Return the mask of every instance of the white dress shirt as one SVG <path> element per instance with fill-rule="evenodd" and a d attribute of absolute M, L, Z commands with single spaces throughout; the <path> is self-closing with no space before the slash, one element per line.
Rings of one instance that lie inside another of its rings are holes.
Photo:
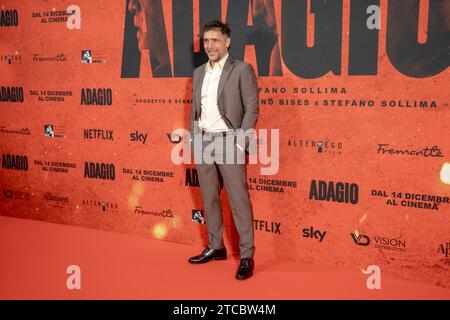
<path fill-rule="evenodd" d="M 209 61 L 206 65 L 205 73 L 201 90 L 201 113 L 199 121 L 199 128 L 205 131 L 214 132 L 230 130 L 221 116 L 218 106 L 218 97 L 217 97 L 219 81 L 222 73 L 223 68 L 229 55 L 228 53 L 218 62 L 217 61 L 212 68 Z"/>

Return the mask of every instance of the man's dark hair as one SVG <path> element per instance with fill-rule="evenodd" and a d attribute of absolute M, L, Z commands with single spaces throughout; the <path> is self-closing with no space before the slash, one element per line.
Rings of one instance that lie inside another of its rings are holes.
<path fill-rule="evenodd" d="M 202 29 L 202 34 L 203 34 L 207 31 L 214 29 L 219 29 L 223 34 L 228 36 L 229 38 L 231 35 L 231 30 L 229 27 L 229 25 L 218 20 L 214 20 L 205 24 Z"/>

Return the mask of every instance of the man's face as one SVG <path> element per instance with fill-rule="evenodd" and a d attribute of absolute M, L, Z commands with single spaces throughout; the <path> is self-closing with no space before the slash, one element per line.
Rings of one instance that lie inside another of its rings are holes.
<path fill-rule="evenodd" d="M 224 34 L 218 29 L 214 29 L 204 32 L 203 37 L 204 50 L 208 56 L 209 60 L 213 63 L 220 61 L 227 53 L 230 45 L 231 40 L 228 36 Z"/>
<path fill-rule="evenodd" d="M 137 34 L 138 46 L 140 50 L 144 49 L 148 47 L 146 41 L 146 34 L 145 13 L 145 9 L 148 4 L 148 0 L 131 0 L 128 5 L 128 9 L 134 16 L 133 20 L 134 24 L 137 29 Z"/>

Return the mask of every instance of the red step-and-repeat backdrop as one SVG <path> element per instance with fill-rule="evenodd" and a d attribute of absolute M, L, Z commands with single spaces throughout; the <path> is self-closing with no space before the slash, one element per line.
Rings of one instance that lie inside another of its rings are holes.
<path fill-rule="evenodd" d="M 290 259 L 319 266 L 333 266 L 364 271 L 368 265 L 377 265 L 386 273 L 399 278 L 419 281 L 450 288 L 450 187 L 449 84 L 450 0 L 222 0 L 9 1 L 0 2 L 0 151 L 2 158 L 0 208 L 1 215 L 99 229 L 188 244 L 207 244 L 207 232 L 195 165 L 174 162 L 174 155 L 185 146 L 192 98 L 192 70 L 206 61 L 200 38 L 202 25 L 215 17 L 227 21 L 232 29 L 231 55 L 254 65 L 258 78 L 260 106 L 258 150 L 269 150 L 266 160 L 248 166 L 248 182 L 254 210 L 256 258 Z M 224 187 L 223 191 L 226 245 L 238 252 L 238 241 Z"/>

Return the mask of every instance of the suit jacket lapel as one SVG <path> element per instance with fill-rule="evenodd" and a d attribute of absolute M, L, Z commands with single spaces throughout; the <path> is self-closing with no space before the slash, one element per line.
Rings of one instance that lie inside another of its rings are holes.
<path fill-rule="evenodd" d="M 230 55 L 229 55 L 225 64 L 222 71 L 218 86 L 218 91 L 217 93 L 218 101 L 220 101 L 220 96 L 222 92 L 226 82 L 227 81 L 234 66 L 233 61 L 234 63 L 234 58 Z M 222 107 L 219 102 L 219 106 L 220 108 Z"/>

